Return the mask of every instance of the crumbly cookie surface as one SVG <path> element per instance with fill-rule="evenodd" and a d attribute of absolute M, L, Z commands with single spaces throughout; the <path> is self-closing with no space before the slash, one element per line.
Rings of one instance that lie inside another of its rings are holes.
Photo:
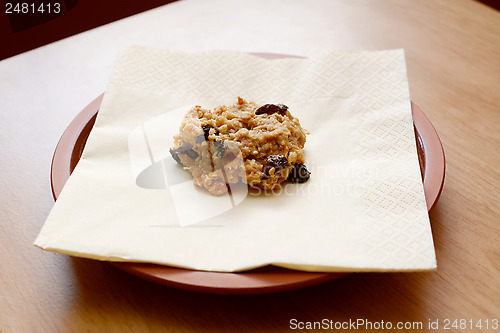
<path fill-rule="evenodd" d="M 179 133 L 174 136 L 174 146 L 169 150 L 174 159 L 192 174 L 194 184 L 207 190 L 213 195 L 220 195 L 228 192 L 228 185 L 242 182 L 252 187 L 275 191 L 287 179 L 296 182 L 306 181 L 310 175 L 304 164 L 303 150 L 308 132 L 302 128 L 298 119 L 292 116 L 287 106 L 280 104 L 271 104 L 259 105 L 238 97 L 237 103 L 229 106 L 222 105 L 211 110 L 196 106 L 189 110 L 182 121 Z"/>

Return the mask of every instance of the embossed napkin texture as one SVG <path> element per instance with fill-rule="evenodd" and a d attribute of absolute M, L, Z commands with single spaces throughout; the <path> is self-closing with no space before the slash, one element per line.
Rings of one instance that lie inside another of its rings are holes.
<path fill-rule="evenodd" d="M 186 53 L 127 46 L 119 55 L 113 71 L 95 124 L 80 161 L 55 204 L 35 243 L 43 249 L 100 260 L 148 262 L 200 270 L 223 271 L 238 271 L 270 264 L 310 271 L 406 271 L 435 269 L 436 263 L 432 237 L 418 162 L 403 50 L 348 52 L 337 51 L 309 58 L 264 59 L 258 56 L 234 52 Z M 312 174 L 310 180 L 302 184 L 288 183 L 274 193 L 256 195 L 241 187 L 224 196 L 216 197 L 194 187 L 188 173 L 178 166 L 168 153 L 183 116 L 192 106 L 210 107 L 233 104 L 238 96 L 261 104 L 284 103 L 309 132 L 305 148 L 306 165 Z"/>

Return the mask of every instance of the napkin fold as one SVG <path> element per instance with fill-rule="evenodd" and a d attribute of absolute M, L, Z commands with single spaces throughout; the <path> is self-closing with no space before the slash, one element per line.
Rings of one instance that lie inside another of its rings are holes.
<path fill-rule="evenodd" d="M 199 270 L 218 271 L 240 271 L 270 264 L 295 269 L 317 271 L 406 271 L 435 269 L 436 265 L 433 243 L 418 162 L 403 50 L 348 52 L 337 51 L 306 59 L 290 58 L 270 60 L 249 54 L 223 51 L 187 53 L 128 46 L 119 53 L 95 125 L 89 137 L 81 159 L 60 195 L 34 244 L 47 250 L 100 260 L 148 262 Z M 235 103 L 237 96 L 260 103 L 285 103 L 291 112 L 309 132 L 305 148 L 306 165 L 311 172 L 310 180 L 302 184 L 288 183 L 272 193 L 249 192 L 245 185 L 235 188 L 228 194 L 216 197 L 194 186 L 189 174 L 177 165 L 168 152 L 185 112 L 197 104 L 207 108 Z"/>

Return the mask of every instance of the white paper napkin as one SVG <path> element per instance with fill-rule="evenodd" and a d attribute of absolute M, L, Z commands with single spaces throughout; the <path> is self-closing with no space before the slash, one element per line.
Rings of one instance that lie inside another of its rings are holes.
<path fill-rule="evenodd" d="M 186 53 L 129 47 L 120 52 L 95 125 L 87 142 L 82 158 L 63 190 L 34 244 L 43 249 L 102 260 L 148 262 L 201 270 L 238 271 L 270 264 L 297 269 L 317 271 L 379 271 L 428 270 L 437 267 L 416 150 L 403 50 L 360 52 L 333 52 L 313 58 L 268 60 L 248 54 L 232 52 Z M 260 103 L 284 103 L 310 133 L 305 146 L 306 165 L 312 173 L 309 181 L 302 184 L 286 184 L 281 191 L 268 195 L 248 192 L 245 187 L 224 196 L 216 197 L 194 187 L 188 173 L 176 165 L 168 152 L 183 115 L 194 105 L 209 107 L 234 103 L 238 96 Z"/>

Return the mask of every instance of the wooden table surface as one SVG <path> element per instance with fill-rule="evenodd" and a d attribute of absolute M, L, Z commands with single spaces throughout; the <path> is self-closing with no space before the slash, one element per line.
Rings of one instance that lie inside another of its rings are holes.
<path fill-rule="evenodd" d="M 414 1 L 406 0 L 267 1 L 187 0 L 170 4 L 84 33 L 0 62 L 0 332 L 219 332 L 288 331 L 293 319 L 302 322 L 328 320 L 343 322 L 363 319 L 373 322 L 422 322 L 422 329 L 399 330 L 410 332 L 444 331 L 445 320 L 449 319 L 452 332 L 495 332 L 495 320 L 500 318 L 500 13 L 477 2 L 465 0 Z M 308 55 L 331 49 L 381 49 L 404 48 L 406 52 L 411 98 L 428 116 L 440 135 L 446 153 L 447 165 L 445 185 L 440 199 L 430 214 L 438 264 L 438 271 L 425 273 L 373 274 L 352 274 L 338 280 L 305 289 L 269 295 L 231 296 L 194 293 L 154 284 L 123 272 L 108 263 L 74 258 L 41 250 L 32 245 L 53 204 L 49 178 L 52 153 L 65 127 L 81 109 L 104 90 L 117 50 L 128 43 L 191 51 L 216 49 Z M 466 320 L 466 329 L 452 329 L 454 319 Z M 428 321 L 439 320 L 440 330 L 429 330 Z M 370 332 L 366 326 L 351 327 L 350 332 Z M 474 327 L 481 319 L 483 328 Z"/>

